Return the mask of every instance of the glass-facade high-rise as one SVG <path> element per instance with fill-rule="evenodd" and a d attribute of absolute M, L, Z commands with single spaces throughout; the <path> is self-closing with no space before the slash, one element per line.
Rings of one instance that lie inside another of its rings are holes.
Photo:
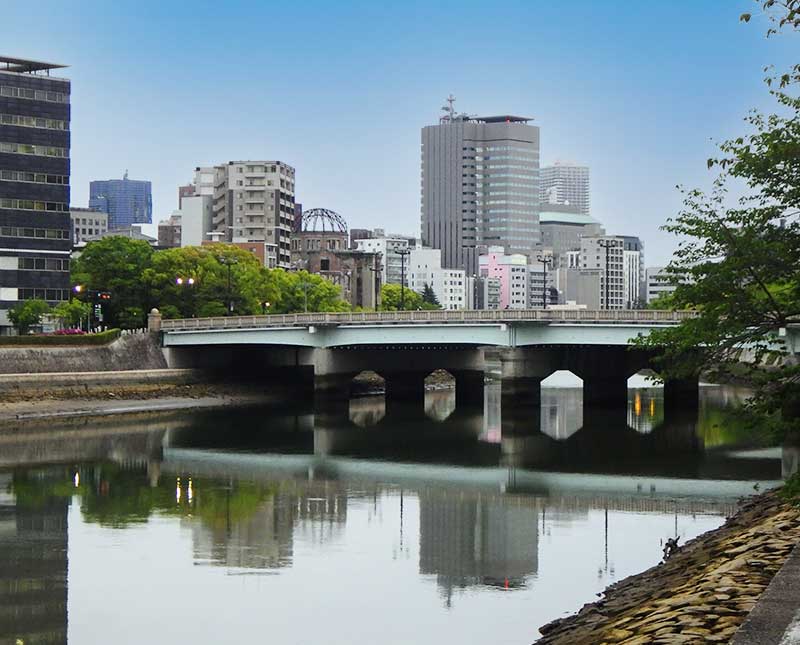
<path fill-rule="evenodd" d="M 70 81 L 50 76 L 50 71 L 65 66 L 0 56 L 0 332 L 10 329 L 7 312 L 23 300 L 37 298 L 55 304 L 70 297 L 69 259 L 71 251 L 70 194 Z"/>
<path fill-rule="evenodd" d="M 443 267 L 465 269 L 469 274 L 477 271 L 478 246 L 502 246 L 507 253 L 522 253 L 530 258 L 540 243 L 539 215 L 539 128 L 528 124 L 528 118 L 507 115 L 503 116 L 477 117 L 455 114 L 451 108 L 438 125 L 423 127 L 421 138 L 422 150 L 421 183 L 421 223 L 423 244 L 442 250 Z"/>
<path fill-rule="evenodd" d="M 126 172 L 123 179 L 101 180 L 90 182 L 90 188 L 89 207 L 107 213 L 109 217 L 108 226 L 109 230 L 127 228 L 135 224 L 148 224 L 152 222 L 152 190 L 150 181 L 133 180 L 129 179 Z"/>

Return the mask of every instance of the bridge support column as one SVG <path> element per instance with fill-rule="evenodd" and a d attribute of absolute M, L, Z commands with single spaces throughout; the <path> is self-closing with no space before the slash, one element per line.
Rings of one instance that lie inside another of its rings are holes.
<path fill-rule="evenodd" d="M 602 375 L 583 376 L 584 386 L 583 384 L 584 407 L 626 408 L 627 404 L 627 397 L 628 393 L 627 384 L 628 375 L 624 373 L 613 373 Z"/>
<path fill-rule="evenodd" d="M 425 390 L 425 379 L 427 375 L 425 372 L 415 372 L 398 372 L 383 374 L 385 381 L 386 397 L 387 403 L 394 402 L 417 402 L 422 404 L 424 400 Z"/>
<path fill-rule="evenodd" d="M 336 416 L 346 415 L 348 410 L 352 378 L 352 374 L 315 374 L 314 379 L 314 407 L 315 415 L 324 414 L 332 414 Z"/>
<path fill-rule="evenodd" d="M 694 376 L 680 379 L 673 379 L 665 380 L 664 385 L 664 404 L 665 416 L 669 415 L 673 412 L 680 409 L 686 409 L 697 410 L 699 405 L 699 376 Z"/>
<path fill-rule="evenodd" d="M 453 375 L 455 379 L 455 389 L 456 405 L 461 406 L 478 407 L 483 408 L 484 400 L 484 386 L 485 376 L 483 371 L 475 370 L 454 370 Z"/>

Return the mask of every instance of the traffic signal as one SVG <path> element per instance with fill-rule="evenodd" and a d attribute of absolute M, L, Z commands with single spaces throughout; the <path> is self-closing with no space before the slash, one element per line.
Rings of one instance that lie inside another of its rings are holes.
<path fill-rule="evenodd" d="M 98 296 L 100 300 L 106 301 L 111 299 L 111 293 L 109 292 L 99 292 Z"/>

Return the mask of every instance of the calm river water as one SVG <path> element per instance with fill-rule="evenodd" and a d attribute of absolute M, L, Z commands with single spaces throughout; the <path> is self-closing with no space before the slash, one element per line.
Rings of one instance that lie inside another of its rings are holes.
<path fill-rule="evenodd" d="M 719 525 L 735 510 L 737 497 L 777 483 L 793 456 L 756 447 L 723 414 L 742 397 L 732 388 L 704 387 L 699 415 L 685 409 L 665 416 L 659 389 L 630 389 L 627 411 L 583 410 L 579 388 L 545 389 L 540 422 L 529 427 L 500 410 L 498 386 L 487 385 L 484 402 L 458 409 L 451 391 L 428 393 L 424 409 L 386 407 L 383 397 L 355 399 L 343 410 L 257 409 L 71 421 L 61 430 L 53 422 L 0 433 L 0 643 L 140 644 L 145 643 L 383 643 L 532 643 L 541 624 L 576 610 L 612 582 L 658 563 L 663 539 L 677 535 L 684 541 Z"/>

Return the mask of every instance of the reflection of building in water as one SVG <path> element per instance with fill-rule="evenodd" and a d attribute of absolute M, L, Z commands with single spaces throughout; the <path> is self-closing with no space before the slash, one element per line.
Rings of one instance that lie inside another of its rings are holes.
<path fill-rule="evenodd" d="M 501 386 L 499 381 L 491 381 L 484 387 L 484 422 L 483 431 L 480 437 L 481 441 L 492 443 L 499 443 L 501 440 Z"/>
<path fill-rule="evenodd" d="M 538 569 L 538 512 L 535 506 L 525 504 L 524 500 L 499 497 L 465 496 L 460 493 L 420 491 L 420 574 L 434 574 L 449 602 L 453 589 L 479 585 L 518 587 L 523 585 L 526 577 L 535 574 Z"/>
<path fill-rule="evenodd" d="M 9 489 L 10 476 L 0 475 L 0 643 L 67 643 L 67 513 L 69 498 L 40 496 L 28 501 L 20 494 L 15 501 L 12 495 L 4 492 Z"/>
<path fill-rule="evenodd" d="M 345 491 L 323 484 L 303 490 L 280 491 L 258 505 L 255 511 L 243 518 L 237 519 L 223 512 L 212 523 L 191 519 L 195 559 L 229 567 L 256 569 L 271 569 L 289 566 L 292 562 L 294 538 L 299 537 L 317 546 L 335 538 L 343 528 L 347 518 L 347 497 Z"/>
<path fill-rule="evenodd" d="M 545 434 L 557 440 L 567 439 L 583 426 L 583 393 L 581 388 L 573 388 L 541 388 L 541 406 L 542 410 L 541 431 Z"/>
<path fill-rule="evenodd" d="M 649 433 L 664 420 L 663 399 L 663 389 L 657 388 L 638 388 L 633 391 L 633 396 L 629 398 L 628 403 L 627 424 L 642 434 Z"/>
<path fill-rule="evenodd" d="M 430 418 L 436 421 L 443 421 L 449 417 L 454 411 L 456 407 L 455 390 L 451 389 L 435 390 L 426 392 L 424 402 L 424 406 L 425 414 Z"/>

